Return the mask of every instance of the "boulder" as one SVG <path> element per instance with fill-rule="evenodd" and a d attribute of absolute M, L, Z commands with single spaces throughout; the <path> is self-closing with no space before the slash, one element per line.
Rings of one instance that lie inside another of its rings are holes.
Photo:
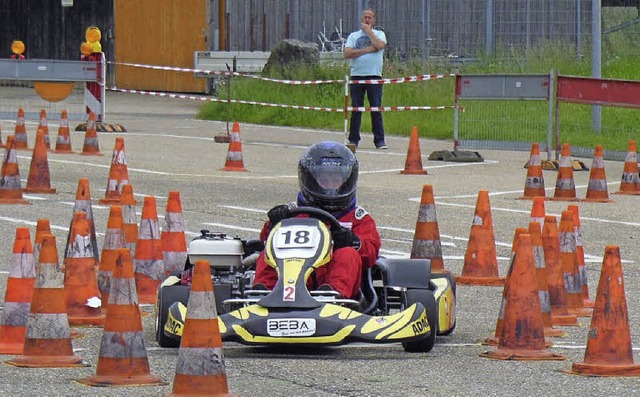
<path fill-rule="evenodd" d="M 272 50 L 263 70 L 263 74 L 268 76 L 273 75 L 287 75 L 296 69 L 314 67 L 319 64 L 319 51 L 316 43 L 309 42 L 305 42 L 295 39 L 285 39 L 276 44 Z"/>

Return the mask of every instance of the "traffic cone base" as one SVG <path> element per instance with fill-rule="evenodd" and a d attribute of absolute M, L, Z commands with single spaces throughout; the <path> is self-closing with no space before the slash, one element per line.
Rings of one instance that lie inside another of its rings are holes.
<path fill-rule="evenodd" d="M 420 147 L 419 140 L 418 128 L 415 126 L 411 128 L 411 133 L 405 163 L 405 168 L 399 173 L 409 175 L 424 175 L 428 172 L 423 168 L 421 151 Z"/>
<path fill-rule="evenodd" d="M 530 361 L 541 360 L 566 360 L 566 357 L 563 356 L 548 350 L 540 350 L 504 349 L 485 352 L 482 353 L 478 356 L 492 359 L 503 360 L 526 360 Z"/>
<path fill-rule="evenodd" d="M 552 321 L 553 325 L 564 326 L 579 326 L 578 319 L 578 317 L 574 315 L 569 314 L 561 315 L 556 315 L 552 313 Z"/>
<path fill-rule="evenodd" d="M 640 376 L 640 364 L 627 365 L 599 364 L 573 363 L 571 370 L 562 371 L 569 374 L 588 376 L 626 377 L 635 377 Z"/>
<path fill-rule="evenodd" d="M 487 286 L 502 286 L 506 283 L 504 277 L 494 276 L 496 277 L 472 276 L 456 276 L 455 279 L 457 284 L 462 285 Z"/>

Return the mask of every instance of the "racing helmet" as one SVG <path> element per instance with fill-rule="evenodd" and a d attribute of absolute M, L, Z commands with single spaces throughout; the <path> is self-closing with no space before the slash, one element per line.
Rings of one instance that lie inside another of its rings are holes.
<path fill-rule="evenodd" d="M 298 167 L 298 174 L 299 184 L 302 196 L 308 205 L 334 213 L 349 208 L 356 194 L 359 166 L 356 158 L 352 151 L 346 146 L 337 142 L 323 141 L 310 146 L 301 156 Z"/>

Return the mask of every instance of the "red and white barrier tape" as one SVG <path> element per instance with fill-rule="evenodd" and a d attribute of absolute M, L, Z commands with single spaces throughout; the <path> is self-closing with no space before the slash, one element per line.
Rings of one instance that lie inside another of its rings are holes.
<path fill-rule="evenodd" d="M 317 84 L 340 83 L 344 83 L 344 80 L 311 80 L 307 81 L 287 80 L 282 80 L 263 77 L 258 75 L 245 73 L 224 71 L 216 71 L 196 69 L 183 68 L 164 66 L 150 65 L 119 62 L 108 62 L 117 65 L 136 67 L 158 70 L 173 71 L 196 73 L 208 75 L 229 76 L 235 76 L 237 77 L 241 76 L 261 80 L 268 81 L 291 85 L 312 85 Z"/>
<path fill-rule="evenodd" d="M 235 72 L 223 71 L 216 71 L 175 67 L 119 62 L 107 62 L 111 64 L 159 70 L 184 72 L 223 76 L 241 76 L 260 80 L 292 85 L 310 85 L 336 83 L 345 83 L 345 80 L 283 80 L 263 77 L 259 75 Z M 422 75 L 387 79 L 365 80 L 350 80 L 346 82 L 349 84 L 395 84 L 431 80 L 451 77 L 455 77 L 455 74 L 437 74 L 433 75 Z"/>
<path fill-rule="evenodd" d="M 241 100 L 229 100 L 221 99 L 205 96 L 190 95 L 160 92 L 147 91 L 139 90 L 123 89 L 115 87 L 111 87 L 106 90 L 119 92 L 180 99 L 195 100 L 208 102 L 212 102 L 242 104 L 303 110 L 309 110 L 329 112 L 345 112 L 345 108 L 335 108 L 295 105 L 277 104 L 261 102 Z M 393 106 L 389 107 L 347 107 L 346 112 L 356 111 L 360 112 L 371 111 L 381 112 L 398 111 L 433 110 L 455 109 L 457 106 Z"/>

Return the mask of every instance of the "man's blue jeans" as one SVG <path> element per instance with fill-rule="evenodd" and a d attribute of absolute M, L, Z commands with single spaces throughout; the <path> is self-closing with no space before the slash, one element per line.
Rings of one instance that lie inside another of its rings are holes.
<path fill-rule="evenodd" d="M 382 106 L 382 95 L 383 93 L 382 84 L 350 84 L 350 91 L 351 101 L 353 107 L 360 107 L 364 106 L 365 93 L 371 107 L 378 107 Z M 372 131 L 374 136 L 374 143 L 376 147 L 380 146 L 385 144 L 385 137 L 382 114 L 381 112 L 371 112 Z M 353 111 L 351 115 L 350 124 L 350 130 L 348 139 L 350 143 L 358 144 L 361 138 L 360 132 L 362 112 L 357 112 Z M 381 79 L 381 76 L 352 76 L 351 80 L 368 80 Z"/>

